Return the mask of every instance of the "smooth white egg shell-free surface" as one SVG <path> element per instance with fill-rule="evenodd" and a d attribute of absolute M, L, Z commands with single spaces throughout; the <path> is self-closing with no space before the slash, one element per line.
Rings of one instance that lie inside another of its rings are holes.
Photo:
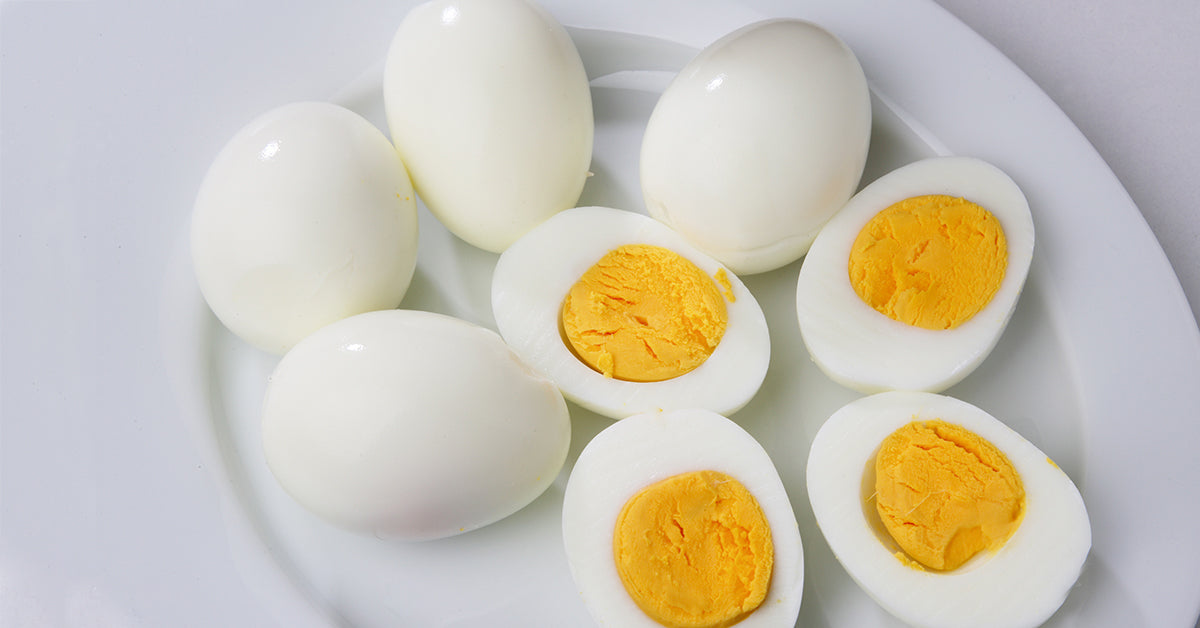
<path fill-rule="evenodd" d="M 1009 628 L 1040 625 L 1060 607 L 1079 576 L 1091 546 L 1091 527 L 1085 506 L 1076 485 L 1041 450 L 982 409 L 951 397 L 919 392 L 886 392 L 853 401 L 832 414 L 813 440 L 807 468 L 807 487 L 815 519 L 832 551 L 851 577 L 880 605 L 900 619 L 914 626 L 945 627 Z M 922 571 L 906 565 L 894 555 L 894 542 L 884 543 L 868 516 L 875 512 L 864 496 L 864 472 L 872 466 L 880 444 L 891 433 L 914 420 L 941 420 L 962 426 L 990 442 L 1007 456 L 1022 481 L 1026 495 L 1025 514 L 1017 530 L 1001 548 L 981 553 L 956 570 L 948 572 Z"/>
<path fill-rule="evenodd" d="M 500 256 L 493 275 L 492 305 L 499 332 L 525 362 L 554 381 L 567 398 L 593 411 L 615 419 L 651 410 L 697 407 L 728 415 L 744 406 L 756 393 L 765 377 L 770 357 L 770 340 L 765 318 L 754 296 L 736 276 L 726 271 L 735 300 L 726 302 L 728 324 L 720 343 L 704 363 L 686 374 L 660 382 L 631 382 L 603 376 L 576 357 L 560 334 L 560 318 L 563 300 L 582 275 L 611 250 L 627 244 L 658 245 L 682 255 L 711 277 L 724 267 L 696 249 L 666 226 L 642 214 L 604 207 L 583 207 L 563 211 L 530 232 Z"/>
<path fill-rule="evenodd" d="M 191 251 L 195 275 L 207 303 L 224 325 L 242 339 L 270 353 L 281 354 L 321 326 L 358 313 L 398 306 L 407 290 L 416 265 L 418 231 L 415 195 L 404 167 L 385 135 L 360 115 L 330 103 L 306 102 L 286 105 L 263 114 L 241 129 L 221 150 L 207 172 L 196 199 L 191 222 Z"/>
<path fill-rule="evenodd" d="M 270 377 L 263 408 L 262 435 L 267 464 L 285 490 L 304 506 L 335 523 L 390 539 L 419 540 L 444 537 L 479 528 L 514 513 L 540 495 L 554 481 L 566 458 L 570 439 L 570 424 L 566 404 L 554 385 L 525 367 L 494 332 L 448 316 L 419 311 L 389 310 L 363 314 L 334 323 L 309 336 L 284 356 Z"/>
<path fill-rule="evenodd" d="M 662 94 L 646 126 L 640 152 L 640 181 L 648 213 L 671 226 L 701 249 L 742 275 L 775 269 L 802 257 L 823 225 L 856 190 L 866 162 L 872 119 L 868 86 L 862 69 L 853 52 L 836 36 L 816 24 L 796 19 L 769 19 L 740 28 L 709 45 L 684 67 Z"/>
<path fill-rule="evenodd" d="M 582 61 L 570 37 L 548 12 L 525 0 L 436 0 L 413 8 L 399 26 L 387 55 L 383 89 L 388 125 L 394 142 L 426 207 L 453 233 L 474 246 L 498 253 L 548 216 L 576 204 L 584 186 L 592 156 L 594 123 L 590 89 Z"/>
<path fill-rule="evenodd" d="M 650 484 L 684 473 L 709 469 L 726 473 L 741 482 L 758 502 L 771 529 L 774 552 L 774 565 L 768 594 L 760 607 L 736 626 L 746 628 L 793 627 L 800 609 L 803 586 L 803 548 L 796 519 L 785 489 L 768 454 L 750 434 L 725 417 L 707 410 L 686 409 L 638 414 L 610 426 L 594 437 L 580 454 L 565 489 L 562 520 L 564 545 L 573 578 L 588 609 L 599 625 L 627 628 L 660 628 L 660 624 L 649 618 L 628 595 L 618 575 L 613 554 L 613 536 L 618 516 L 628 500 Z"/>
<path fill-rule="evenodd" d="M 805 258 L 797 281 L 796 308 L 801 334 L 812 359 L 834 381 L 861 392 L 872 393 L 887 390 L 917 390 L 937 393 L 964 379 L 987 357 L 1003 332 L 1014 310 L 1032 262 L 1034 229 L 1028 203 L 1015 182 L 996 167 L 978 159 L 963 157 L 939 157 L 918 161 L 892 171 L 865 187 L 824 227 Z M 1007 273 L 990 302 L 969 320 L 949 330 L 928 330 L 897 321 L 877 311 L 860 298 L 850 283 L 848 267 L 852 245 L 861 230 L 875 215 L 895 203 L 913 196 L 940 194 L 966 198 L 991 212 L 1001 224 L 1007 243 Z"/>

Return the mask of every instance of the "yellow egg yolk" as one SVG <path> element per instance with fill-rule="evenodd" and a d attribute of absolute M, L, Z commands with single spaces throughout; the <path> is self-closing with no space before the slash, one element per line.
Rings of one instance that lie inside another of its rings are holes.
<path fill-rule="evenodd" d="M 735 624 L 757 609 L 766 598 L 773 568 L 774 550 L 770 527 L 756 499 L 739 481 L 721 472 L 706 470 L 677 475 L 649 486 L 629 500 L 618 517 L 614 534 L 614 557 L 623 586 L 642 611 L 662 625 L 674 628 L 721 628 Z"/>
<path fill-rule="evenodd" d="M 609 252 L 584 273 L 565 298 L 561 313 L 561 332 L 576 355 L 592 368 L 608 377 L 635 382 L 650 382 L 671 379 L 695 369 L 709 357 L 720 341 L 727 326 L 728 316 L 721 289 L 716 282 L 687 259 L 666 248 L 641 244 L 622 246 Z M 718 272 L 718 279 L 728 291 L 728 278 Z"/>
<path fill-rule="evenodd" d="M 931 570 L 954 570 L 982 550 L 998 548 L 1015 532 L 1024 514 L 1025 495 L 1021 479 L 1004 454 L 988 441 L 960 426 L 941 421 L 915 421 L 895 431 L 884 440 L 876 457 L 876 509 L 887 531 L 907 556 L 900 556 L 901 560 L 909 558 Z"/>
<path fill-rule="evenodd" d="M 894 320 L 930 330 L 951 329 L 967 321 L 987 305 L 998 289 L 1004 277 L 1007 263 L 1006 240 L 1000 223 L 989 211 L 965 199 L 942 195 L 929 195 L 906 199 L 887 208 L 878 214 L 861 230 L 853 244 L 849 260 L 849 278 L 856 293 L 873 308 Z"/>

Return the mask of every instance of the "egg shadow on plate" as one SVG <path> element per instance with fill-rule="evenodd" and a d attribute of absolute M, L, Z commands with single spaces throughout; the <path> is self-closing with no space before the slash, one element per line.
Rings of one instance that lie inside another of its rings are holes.
<path fill-rule="evenodd" d="M 449 301 L 439 289 L 437 284 L 419 265 L 414 272 L 411 282 L 407 291 L 399 306 L 400 309 L 425 311 L 439 313 L 449 313 L 452 309 Z"/>
<path fill-rule="evenodd" d="M 621 71 L 640 70 L 656 70 L 677 72 L 697 54 L 698 50 L 690 46 L 673 41 L 645 35 L 598 29 L 591 29 L 573 26 L 564 26 L 576 47 L 585 66 L 588 78 L 592 80 Z"/>
<path fill-rule="evenodd" d="M 561 487 L 565 488 L 566 482 L 581 452 L 594 437 L 602 431 L 617 421 L 586 409 L 573 402 L 568 401 L 572 432 L 568 454 L 557 483 L 561 483 Z"/>
<path fill-rule="evenodd" d="M 891 171 L 915 161 L 945 153 L 944 149 L 934 145 L 934 139 L 928 136 L 926 131 L 917 127 L 915 122 L 909 120 L 908 114 L 893 108 L 884 97 L 880 96 L 872 85 L 870 94 L 872 115 L 870 142 L 867 159 L 859 183 L 858 190 Z"/>
<path fill-rule="evenodd" d="M 599 206 L 641 212 L 642 202 L 640 198 L 640 192 L 636 192 L 626 185 L 622 185 L 621 178 L 603 164 L 593 160 L 590 170 L 592 174 L 585 185 L 583 192 L 576 206 L 582 207 Z"/>
<path fill-rule="evenodd" d="M 647 121 L 658 100 L 659 93 L 630 88 L 592 86 L 592 94 L 596 128 L 592 161 L 590 165 L 591 175 L 585 185 L 577 206 L 602 206 L 644 212 L 639 173 L 640 148 Z"/>
<path fill-rule="evenodd" d="M 473 246 L 451 233 L 428 209 L 422 201 L 418 200 L 419 248 L 417 263 L 412 281 L 400 305 L 401 309 L 416 309 L 450 315 L 496 331 L 490 299 L 492 276 L 499 255 Z"/>
<path fill-rule="evenodd" d="M 1137 603 L 1121 584 L 1112 568 L 1102 559 L 1095 555 L 1094 550 L 1085 562 L 1080 577 L 1069 592 L 1062 606 L 1042 627 L 1047 628 L 1071 626 L 1148 626 L 1146 617 L 1139 612 Z"/>
<path fill-rule="evenodd" d="M 386 120 L 386 113 L 382 90 L 386 57 L 381 57 L 358 76 L 330 98 L 330 101 L 354 112 L 366 119 L 379 129 L 390 139 L 390 135 Z"/>

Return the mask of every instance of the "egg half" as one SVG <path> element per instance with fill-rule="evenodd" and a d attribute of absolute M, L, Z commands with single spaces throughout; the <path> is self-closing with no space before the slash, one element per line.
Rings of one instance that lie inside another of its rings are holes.
<path fill-rule="evenodd" d="M 565 460 L 570 440 L 570 424 L 565 401 L 552 383 L 528 369 L 494 332 L 445 315 L 416 311 L 388 310 L 362 314 L 330 324 L 303 340 L 284 356 L 269 379 L 262 415 L 262 435 L 267 464 L 284 489 L 306 508 L 338 525 L 388 538 L 419 540 L 449 536 L 476 529 L 512 514 L 539 496 L 554 481 Z"/>
<path fill-rule="evenodd" d="M 316 329 L 340 319 L 367 311 L 397 307 L 406 292 L 416 265 L 418 231 L 415 195 L 406 171 L 388 139 L 366 119 L 342 107 L 328 103 L 308 102 L 285 105 L 263 114 L 236 133 L 214 159 L 199 189 L 191 220 L 191 251 L 196 277 L 206 302 L 225 326 L 242 339 L 266 351 L 280 355 Z"/>
<path fill-rule="evenodd" d="M 713 42 L 688 63 L 664 91 L 648 121 L 641 146 L 640 177 L 645 204 L 651 216 L 671 226 L 699 248 L 740 274 L 765 272 L 801 258 L 823 225 L 856 190 L 865 164 L 870 139 L 871 115 L 869 91 L 863 70 L 853 52 L 839 38 L 817 24 L 795 19 L 770 19 L 745 26 Z"/>
<path fill-rule="evenodd" d="M 803 262 L 797 283 L 796 304 L 800 331 L 811 358 L 834 381 L 861 392 L 872 393 L 887 390 L 919 390 L 938 393 L 969 375 L 993 349 L 1012 315 L 1033 259 L 1034 227 L 1028 204 L 1017 184 L 998 168 L 976 158 L 942 157 L 919 161 L 892 171 L 865 187 L 823 228 Z"/>
<path fill-rule="evenodd" d="M 1091 546 L 1090 521 L 1081 495 L 1069 477 L 1035 446 L 982 409 L 953 398 L 923 392 L 886 392 L 856 400 L 835 412 L 813 438 L 807 469 L 808 494 L 816 520 L 834 555 L 862 589 L 889 612 L 910 625 L 934 627 L 1011 627 L 1040 625 L 1060 607 L 1079 576 Z M 929 560 L 926 544 L 939 540 L 946 546 L 933 554 L 949 557 L 965 544 L 976 543 L 983 548 L 956 568 L 945 570 L 920 563 Z M 928 440 L 898 445 L 897 438 L 923 429 Z M 982 486 L 984 499 L 970 501 L 961 487 Z M 890 533 L 884 515 L 903 529 L 898 538 Z M 938 529 L 951 519 L 966 522 L 959 528 Z M 891 509 L 894 499 L 906 504 L 898 512 Z"/>
<path fill-rule="evenodd" d="M 590 612 L 599 625 L 629 627 L 694 626 L 792 627 L 797 620 L 803 587 L 803 549 L 796 519 L 784 487 L 767 453 L 754 438 L 727 418 L 707 410 L 689 409 L 639 414 L 613 424 L 595 437 L 583 450 L 569 477 L 563 504 L 563 540 L 572 575 Z"/>
<path fill-rule="evenodd" d="M 585 207 L 566 210 L 529 232 L 500 256 L 493 275 L 492 305 L 499 332 L 525 362 L 554 381 L 566 397 L 584 407 L 614 419 L 652 410 L 700 407 L 728 415 L 745 405 L 760 388 L 769 363 L 770 341 L 764 313 L 746 286 L 723 266 L 694 248 L 672 230 L 645 215 L 605 207 Z M 621 376 L 622 364 L 636 362 L 651 370 L 676 369 L 677 356 L 686 372 L 655 381 L 634 380 L 659 377 L 638 367 L 628 379 Z M 697 356 L 698 348 L 711 353 Z"/>
<path fill-rule="evenodd" d="M 383 90 L 388 126 L 397 149 L 410 171 L 415 188 L 431 212 L 455 235 L 476 246 L 497 253 L 551 214 L 576 205 L 589 172 L 594 132 L 590 87 L 582 61 L 570 37 L 548 12 L 526 0 L 436 0 L 414 7 L 399 26 L 387 54 Z"/>

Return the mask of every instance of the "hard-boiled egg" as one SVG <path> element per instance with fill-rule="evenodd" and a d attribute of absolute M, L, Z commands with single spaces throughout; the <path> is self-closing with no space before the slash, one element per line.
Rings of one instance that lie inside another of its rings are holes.
<path fill-rule="evenodd" d="M 406 170 L 384 134 L 356 113 L 330 103 L 308 102 L 287 105 L 267 112 L 240 130 L 217 155 L 202 183 L 194 207 L 191 226 L 191 251 L 196 276 L 205 299 L 222 323 L 242 339 L 271 353 L 282 354 L 310 333 L 327 324 L 358 313 L 397 306 L 407 290 L 417 261 L 417 205 Z"/>
<path fill-rule="evenodd" d="M 803 586 L 803 548 L 793 509 L 771 459 L 755 439 L 727 418 L 705 410 L 689 409 L 635 415 L 614 424 L 597 435 L 581 453 L 568 480 L 563 507 L 563 540 L 570 568 L 584 602 L 599 625 L 634 628 L 668 626 L 702 628 L 733 625 L 748 627 L 794 627 L 800 606 Z"/>
<path fill-rule="evenodd" d="M 1014 181 L 996 167 L 972 157 L 942 157 L 919 161 L 890 172 L 864 188 L 825 226 L 805 258 L 798 279 L 796 299 L 799 328 L 812 359 L 834 381 L 864 393 L 895 390 L 942 391 L 970 374 L 993 349 L 1013 312 L 1031 264 L 1035 231 L 1027 200 Z"/>
<path fill-rule="evenodd" d="M 563 211 L 530 232 L 500 256 L 493 275 L 492 304 L 499 332 L 525 362 L 554 381 L 568 398 L 594 411 L 616 419 L 648 410 L 700 407 L 727 414 L 741 408 L 756 394 L 769 364 L 770 342 L 765 318 L 753 295 L 738 278 L 661 223 L 637 213 L 602 207 L 585 207 Z"/>
<path fill-rule="evenodd" d="M 305 507 L 334 523 L 380 536 L 412 540 L 439 538 L 472 530 L 506 517 L 538 497 L 553 482 L 565 460 L 571 434 L 566 404 L 553 384 L 529 370 L 494 332 L 447 316 L 419 311 L 389 310 L 358 315 L 329 325 L 303 340 L 284 356 L 269 379 L 262 417 L 263 443 L 268 465 L 284 489 Z"/>
<path fill-rule="evenodd" d="M 473 245 L 494 252 L 501 251 L 535 225 L 557 212 L 576 205 L 589 171 L 594 127 L 589 83 L 580 57 L 569 35 L 548 13 L 526 0 L 436 0 L 413 8 L 402 22 L 388 51 L 383 85 L 386 112 L 392 139 L 410 171 L 416 190 L 431 212 L 454 234 Z"/>
<path fill-rule="evenodd" d="M 1091 545 L 1090 522 L 1080 494 L 1068 476 L 1038 448 L 980 408 L 950 397 L 918 392 L 887 392 L 856 400 L 832 414 L 813 439 L 807 470 L 807 487 L 815 518 L 830 548 L 852 578 L 885 609 L 910 625 L 936 627 L 1011 627 L 1040 625 L 1061 606 L 1080 574 Z"/>
<path fill-rule="evenodd" d="M 642 192 L 650 215 L 668 224 L 701 249 L 741 275 L 775 269 L 802 257 L 823 225 L 856 190 L 864 167 L 870 138 L 871 112 L 867 82 L 856 56 L 839 38 L 817 25 L 796 19 L 773 19 L 743 27 L 709 45 L 682 70 L 663 93 L 648 122 L 641 148 L 640 165 Z"/>

